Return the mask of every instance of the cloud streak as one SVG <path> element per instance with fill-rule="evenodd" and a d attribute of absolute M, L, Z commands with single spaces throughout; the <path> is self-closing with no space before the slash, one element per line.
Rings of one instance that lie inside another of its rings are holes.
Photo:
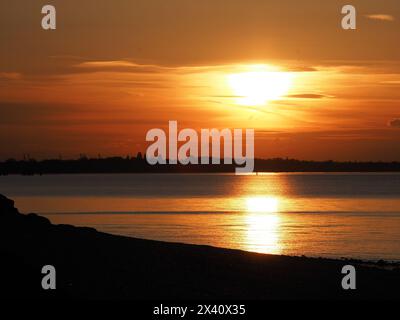
<path fill-rule="evenodd" d="M 394 21 L 395 19 L 392 15 L 384 14 L 370 14 L 365 16 L 367 18 L 373 20 L 383 21 L 390 22 Z"/>
<path fill-rule="evenodd" d="M 302 94 L 296 94 L 286 96 L 289 98 L 306 99 L 317 99 L 330 98 L 330 96 L 319 94 L 308 93 L 304 93 Z"/>

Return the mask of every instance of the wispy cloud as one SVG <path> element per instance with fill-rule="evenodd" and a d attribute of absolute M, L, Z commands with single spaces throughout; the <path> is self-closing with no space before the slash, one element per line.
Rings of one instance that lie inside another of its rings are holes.
<path fill-rule="evenodd" d="M 384 14 L 370 14 L 365 16 L 366 17 L 369 19 L 383 21 L 391 22 L 395 20 L 395 19 L 392 15 Z"/>
<path fill-rule="evenodd" d="M 112 61 L 87 61 L 78 64 L 74 66 L 88 72 L 92 71 L 93 72 L 100 71 L 119 72 L 142 73 L 158 73 L 166 70 L 166 68 L 154 65 L 141 65 L 130 61 L 118 60 Z"/>
<path fill-rule="evenodd" d="M 389 122 L 389 126 L 393 128 L 400 128 L 400 118 L 396 118 L 398 119 L 394 119 Z"/>
<path fill-rule="evenodd" d="M 0 80 L 4 79 L 7 80 L 17 80 L 21 78 L 23 76 L 19 73 L 11 72 L 0 72 Z"/>

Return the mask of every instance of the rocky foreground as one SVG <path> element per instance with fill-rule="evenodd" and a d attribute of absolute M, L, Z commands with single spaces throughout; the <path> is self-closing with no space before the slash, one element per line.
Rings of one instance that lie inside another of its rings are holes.
<path fill-rule="evenodd" d="M 52 225 L 46 218 L 33 214 L 22 214 L 15 208 L 12 200 L 0 195 L 0 219 L 1 293 L 2 297 L 27 298 L 77 298 L 102 299 L 236 299 L 399 299 L 400 277 L 400 268 L 387 269 L 377 266 L 367 266 L 360 262 L 351 262 L 357 269 L 357 290 L 343 290 L 341 284 L 342 277 L 341 270 L 349 261 L 266 255 L 202 246 L 158 242 L 104 234 L 90 228 L 81 228 L 65 225 Z M 41 286 L 42 277 L 41 270 L 44 265 L 53 265 L 56 269 L 57 289 L 44 291 Z"/>

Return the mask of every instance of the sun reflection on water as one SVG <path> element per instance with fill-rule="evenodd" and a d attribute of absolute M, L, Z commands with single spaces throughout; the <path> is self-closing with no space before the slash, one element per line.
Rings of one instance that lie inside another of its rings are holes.
<path fill-rule="evenodd" d="M 274 254 L 281 254 L 281 249 L 279 239 L 280 216 L 278 215 L 279 205 L 279 199 L 275 197 L 251 197 L 246 199 L 247 214 L 245 216 L 245 224 L 247 225 L 246 236 L 246 245 L 248 250 L 256 252 Z"/>
<path fill-rule="evenodd" d="M 249 212 L 270 213 L 276 213 L 278 210 L 278 206 L 279 202 L 277 198 L 273 197 L 252 197 L 246 199 L 247 211 Z"/>

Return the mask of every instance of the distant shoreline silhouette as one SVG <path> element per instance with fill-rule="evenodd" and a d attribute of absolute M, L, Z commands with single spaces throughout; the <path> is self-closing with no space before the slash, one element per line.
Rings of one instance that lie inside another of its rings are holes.
<path fill-rule="evenodd" d="M 236 164 L 223 164 L 221 159 L 221 164 L 217 165 L 213 164 L 205 165 L 201 164 L 197 165 L 149 165 L 144 157 L 139 153 L 136 157 L 122 157 L 90 158 L 83 156 L 78 159 L 65 160 L 59 159 L 38 160 L 32 159 L 26 159 L 22 160 L 10 159 L 0 163 L 0 175 L 18 174 L 23 175 L 62 174 L 99 173 L 235 173 Z M 400 162 L 340 162 L 328 160 L 329 161 L 310 161 L 291 159 L 275 158 L 273 159 L 255 159 L 255 168 L 254 172 L 400 172 Z"/>

